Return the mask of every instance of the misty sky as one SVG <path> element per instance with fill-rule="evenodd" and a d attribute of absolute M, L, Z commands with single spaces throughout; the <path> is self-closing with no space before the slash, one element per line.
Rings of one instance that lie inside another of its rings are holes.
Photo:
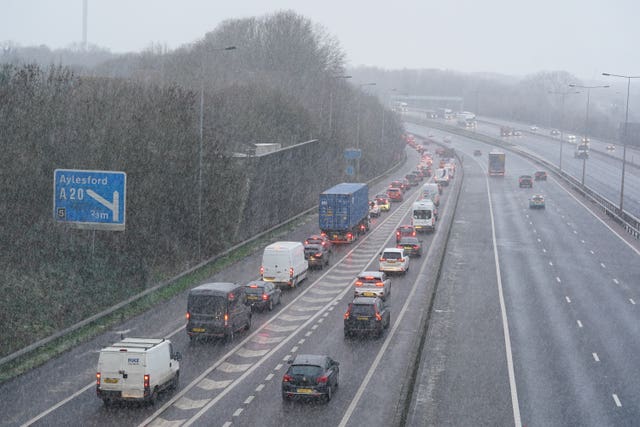
<path fill-rule="evenodd" d="M 603 71 L 620 74 L 640 75 L 640 56 L 632 46 L 640 37 L 640 26 L 636 23 L 640 12 L 640 2 L 632 0 L 437 0 L 364 1 L 360 0 L 193 0 L 185 1 L 153 0 L 89 0 L 88 41 L 116 53 L 139 51 L 153 43 L 164 43 L 171 49 L 197 40 L 224 20 L 262 15 L 286 9 L 291 9 L 319 24 L 338 39 L 347 56 L 350 65 L 371 65 L 389 69 L 412 68 L 433 68 L 524 75 L 543 70 L 565 70 L 583 78 L 598 78 Z M 52 48 L 67 47 L 82 40 L 82 0 L 0 0 L 0 43 L 11 41 L 23 46 L 44 44 Z"/>

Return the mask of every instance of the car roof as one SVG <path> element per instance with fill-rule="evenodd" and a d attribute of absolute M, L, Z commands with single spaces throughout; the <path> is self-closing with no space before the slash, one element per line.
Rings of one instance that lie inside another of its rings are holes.
<path fill-rule="evenodd" d="M 324 355 L 298 354 L 295 358 L 292 363 L 292 365 L 312 365 L 323 366 L 328 356 Z"/>
<path fill-rule="evenodd" d="M 325 247 L 321 244 L 311 243 L 308 244 L 305 244 L 304 247 L 306 250 L 307 248 L 314 249 L 321 249 Z"/>
<path fill-rule="evenodd" d="M 211 295 L 222 294 L 226 294 L 235 290 L 236 288 L 244 286 L 239 284 L 226 282 L 217 282 L 213 283 L 209 283 L 203 284 L 190 290 L 190 294 L 207 294 Z"/>
<path fill-rule="evenodd" d="M 267 282 L 260 280 L 255 280 L 250 282 L 249 282 L 244 286 L 247 287 L 254 286 L 254 285 L 258 287 L 263 287 L 269 283 L 271 283 L 272 282 Z"/>
<path fill-rule="evenodd" d="M 390 187 L 389 186 L 388 191 L 401 191 L 401 189 L 397 187 Z"/>
<path fill-rule="evenodd" d="M 531 175 L 521 175 L 520 178 L 531 178 Z"/>
<path fill-rule="evenodd" d="M 386 248 L 382 251 L 385 252 L 403 252 L 403 249 L 399 248 Z"/>
<path fill-rule="evenodd" d="M 404 241 L 415 242 L 419 242 L 419 240 L 417 237 L 413 236 L 402 236 L 400 240 L 400 244 L 401 243 Z"/>
<path fill-rule="evenodd" d="M 353 299 L 352 304 L 359 305 L 372 305 L 376 303 L 376 300 L 380 299 L 377 297 L 370 297 L 358 296 Z"/>
<path fill-rule="evenodd" d="M 398 225 L 398 230 L 403 229 L 412 229 L 414 228 L 413 225 L 400 225 L 399 227 Z"/>

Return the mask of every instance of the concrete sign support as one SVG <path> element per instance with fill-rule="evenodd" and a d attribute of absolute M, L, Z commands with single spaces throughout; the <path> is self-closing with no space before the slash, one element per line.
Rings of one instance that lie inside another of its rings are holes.
<path fill-rule="evenodd" d="M 125 231 L 126 195 L 126 172 L 55 169 L 54 174 L 53 214 L 55 222 L 64 223 L 76 228 L 98 230 Z"/>

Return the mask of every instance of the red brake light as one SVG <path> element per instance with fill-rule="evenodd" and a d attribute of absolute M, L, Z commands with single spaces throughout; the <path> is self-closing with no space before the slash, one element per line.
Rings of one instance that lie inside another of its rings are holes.
<path fill-rule="evenodd" d="M 382 258 L 382 257 L 378 260 L 381 262 L 387 261 L 386 260 L 386 258 Z"/>
<path fill-rule="evenodd" d="M 315 257 L 322 257 L 322 253 L 320 252 L 319 252 L 315 254 Z"/>
<path fill-rule="evenodd" d="M 190 312 L 187 312 L 185 316 L 187 320 L 190 320 Z"/>
<path fill-rule="evenodd" d="M 253 288 L 257 288 L 258 286 L 254 284 L 255 285 L 251 285 L 248 287 Z"/>
<path fill-rule="evenodd" d="M 262 299 L 266 301 L 267 300 L 269 300 L 269 295 L 267 294 L 263 294 L 262 297 Z"/>
<path fill-rule="evenodd" d="M 317 378 L 317 383 L 327 383 L 328 379 L 328 377 L 323 375 L 323 376 Z"/>
<path fill-rule="evenodd" d="M 399 244 L 395 247 L 400 248 L 404 247 L 403 246 Z"/>
<path fill-rule="evenodd" d="M 290 375 L 286 374 L 285 374 L 282 381 L 285 382 L 289 382 L 293 379 Z"/>
<path fill-rule="evenodd" d="M 361 281 L 357 281 L 355 284 L 356 287 L 361 287 L 363 284 L 363 282 Z"/>
<path fill-rule="evenodd" d="M 415 249 L 419 249 L 419 245 L 414 245 L 413 248 Z"/>
<path fill-rule="evenodd" d="M 405 261 L 404 258 L 401 258 L 397 260 L 402 263 Z"/>
<path fill-rule="evenodd" d="M 294 275 L 294 270 L 292 266 L 289 270 L 290 276 L 292 279 Z"/>
<path fill-rule="evenodd" d="M 143 384 L 144 388 L 149 388 L 150 386 L 150 376 L 149 374 L 145 374 L 143 378 Z"/>
<path fill-rule="evenodd" d="M 376 282 L 376 287 L 384 287 L 384 283 L 382 282 Z"/>
<path fill-rule="evenodd" d="M 101 374 L 102 373 L 98 372 L 96 374 L 96 385 L 99 387 L 101 384 Z"/>
<path fill-rule="evenodd" d="M 229 318 L 228 313 L 225 313 L 224 316 L 224 325 L 227 326 L 228 326 L 228 320 Z"/>
<path fill-rule="evenodd" d="M 350 317 L 350 308 L 349 308 L 344 315 L 344 319 L 349 319 Z"/>
<path fill-rule="evenodd" d="M 264 266 L 261 266 L 260 269 L 260 275 L 262 276 L 264 273 Z"/>
<path fill-rule="evenodd" d="M 327 235 L 327 233 L 325 232 L 321 232 L 321 236 L 322 236 L 326 237 Z"/>

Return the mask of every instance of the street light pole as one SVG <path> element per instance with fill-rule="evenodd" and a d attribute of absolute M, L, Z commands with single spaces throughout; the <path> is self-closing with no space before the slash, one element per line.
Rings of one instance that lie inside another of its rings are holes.
<path fill-rule="evenodd" d="M 607 76 L 625 78 L 627 79 L 627 94 L 625 116 L 624 128 L 623 133 L 623 153 L 622 174 L 621 181 L 620 198 L 619 209 L 621 214 L 623 213 L 624 199 L 625 168 L 626 164 L 626 153 L 628 134 L 628 118 L 629 106 L 630 84 L 632 79 L 640 78 L 640 76 L 634 76 L 620 75 L 608 73 L 602 73 L 603 76 Z"/>
<path fill-rule="evenodd" d="M 579 94 L 579 91 L 548 91 L 549 94 L 561 95 L 561 107 L 560 130 L 560 149 L 559 168 L 562 173 L 563 142 L 564 143 L 563 131 L 564 125 L 565 101 L 566 95 L 573 94 Z"/>
<path fill-rule="evenodd" d="M 235 45 L 222 48 L 214 48 L 206 49 L 201 58 L 200 81 L 201 85 L 200 96 L 199 133 L 199 156 L 198 179 L 198 262 L 201 258 L 202 238 L 202 203 L 203 181 L 202 177 L 203 167 L 203 132 L 204 110 L 204 53 L 216 51 L 225 51 L 236 50 Z"/>
<path fill-rule="evenodd" d="M 361 95 L 360 90 L 358 90 L 357 97 L 358 95 L 358 99 L 356 111 L 356 149 L 360 150 L 360 141 L 359 137 L 360 131 L 360 117 Z M 359 179 L 360 159 L 358 158 L 356 161 L 356 183 Z M 368 86 L 375 86 L 376 84 L 377 83 L 373 82 L 368 83 L 358 84 L 358 89 L 363 88 L 361 87 Z"/>
<path fill-rule="evenodd" d="M 587 94 L 586 117 L 585 122 L 584 137 L 582 143 L 586 143 L 588 140 L 589 131 L 588 133 L 589 114 L 590 94 L 591 89 L 603 88 L 607 88 L 610 86 L 608 85 L 586 86 L 573 84 L 569 84 L 569 87 L 574 88 L 581 88 L 587 90 Z M 584 188 L 585 185 L 586 158 L 587 159 L 586 155 L 583 155 L 582 176 L 581 184 Z"/>

